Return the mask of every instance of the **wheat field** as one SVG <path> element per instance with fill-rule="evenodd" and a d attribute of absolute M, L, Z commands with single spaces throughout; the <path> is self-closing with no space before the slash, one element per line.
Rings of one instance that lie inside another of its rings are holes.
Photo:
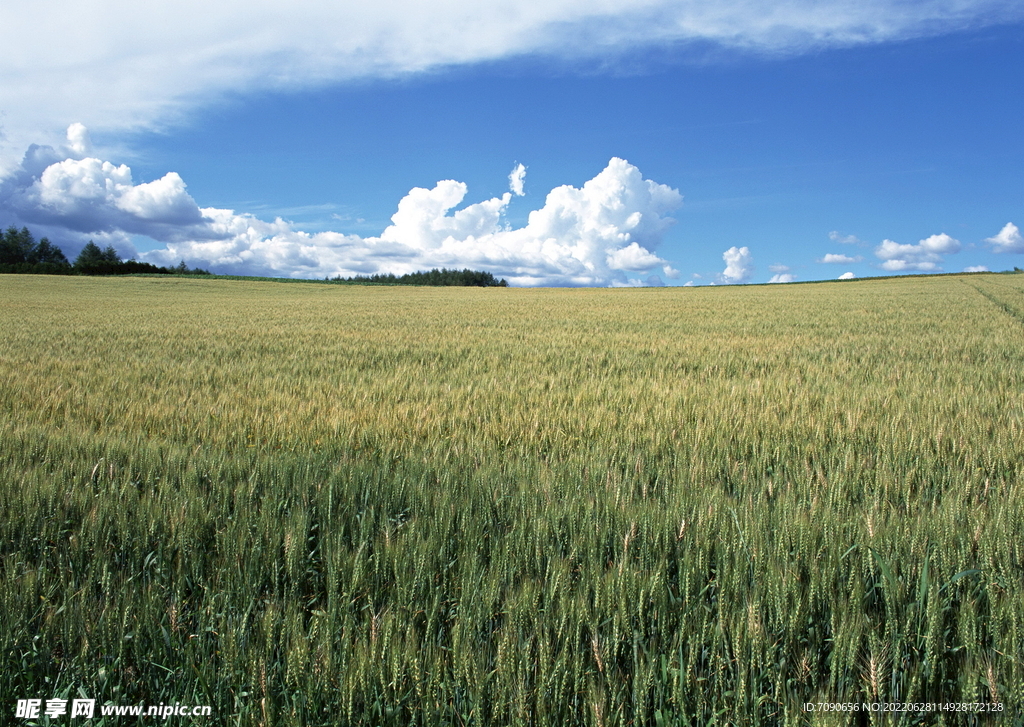
<path fill-rule="evenodd" d="M 1024 714 L 1024 275 L 985 274 L 792 285 L 620 290 L 409 288 L 188 279 L 3 276 L 0 280 L 0 690 L 8 710 L 22 696 L 88 695 L 101 703 L 188 703 L 213 705 L 203 725 L 646 725 L 1021 724 Z M 803 703 L 999 703 L 999 713 L 826 713 L 803 711 Z M 129 718 L 96 719 L 92 724 L 130 724 Z"/>

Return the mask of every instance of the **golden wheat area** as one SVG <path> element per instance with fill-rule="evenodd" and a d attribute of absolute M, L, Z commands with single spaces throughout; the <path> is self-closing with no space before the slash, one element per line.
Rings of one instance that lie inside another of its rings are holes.
<path fill-rule="evenodd" d="M 1024 275 L 988 274 L 763 286 L 614 290 L 446 289 L 184 279 L 2 276 L 0 304 L 0 689 L 9 712 L 16 697 L 89 697 L 101 704 L 211 704 L 213 717 L 172 719 L 175 724 L 557 726 L 1020 724 L 1024 697 Z M 151 724 L 145 718 L 95 717 L 94 725 Z M 807 711 L 806 703 L 860 705 L 857 711 Z M 863 704 L 918 705 L 900 713 L 863 708 Z M 981 708 L 943 712 L 937 705 L 968 704 Z"/>

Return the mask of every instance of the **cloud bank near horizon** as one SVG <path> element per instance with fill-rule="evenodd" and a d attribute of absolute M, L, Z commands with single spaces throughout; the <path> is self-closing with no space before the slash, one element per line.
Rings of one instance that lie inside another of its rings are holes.
<path fill-rule="evenodd" d="M 71 119 L 80 119 L 92 128 L 108 130 L 155 128 L 177 121 L 188 110 L 234 94 L 312 88 L 358 79 L 389 78 L 450 67 L 531 55 L 614 64 L 615 60 L 651 48 L 722 48 L 757 54 L 790 55 L 821 49 L 902 40 L 1024 19 L 1024 7 L 1012 0 L 794 0 L 784 3 L 726 0 L 709 4 L 700 0 L 501 0 L 483 5 L 473 0 L 443 0 L 427 4 L 403 0 L 383 0 L 370 4 L 310 0 L 300 4 L 227 0 L 214 4 L 180 0 L 173 9 L 125 0 L 77 4 L 12 0 L 0 6 L 0 27 L 5 28 L 5 41 L 0 47 L 0 112 L 9 150 L 19 151 L 41 134 L 53 141 Z M 43 37 L 61 53 L 39 53 L 38 42 Z"/>
<path fill-rule="evenodd" d="M 303 231 L 284 218 L 267 221 L 247 213 L 199 205 L 175 171 L 148 182 L 135 182 L 130 167 L 95 157 L 87 128 L 77 123 L 68 127 L 65 144 L 59 147 L 31 145 L 15 172 L 0 179 L 0 226 L 28 226 L 37 237 L 49 237 L 72 259 L 88 239 L 115 247 L 122 256 L 165 265 L 186 264 L 228 274 L 313 278 L 410 272 L 437 267 L 484 269 L 521 286 L 620 286 L 663 285 L 662 276 L 674 280 L 682 275 L 675 264 L 656 252 L 683 199 L 677 189 L 643 178 L 639 169 L 620 158 L 612 158 L 604 170 L 578 188 L 566 184 L 549 191 L 541 208 L 530 212 L 526 226 L 513 230 L 505 217 L 511 201 L 525 195 L 527 167 L 517 162 L 508 177 L 509 191 L 498 197 L 463 206 L 468 186 L 455 180 L 440 180 L 431 189 L 414 187 L 400 200 L 388 226 L 377 236 Z M 961 251 L 961 242 L 942 232 L 910 245 L 886 239 L 874 249 L 876 268 L 889 272 L 940 272 L 947 256 Z M 755 270 L 749 246 L 733 246 L 722 254 L 725 270 L 707 276 L 711 284 L 740 284 L 752 281 Z M 1018 226 L 1008 222 L 997 235 L 984 240 L 994 253 L 1024 253 L 1024 246 Z M 770 284 L 797 280 L 788 265 L 772 263 Z M 828 252 L 816 263 L 845 264 L 861 262 L 863 257 Z M 141 237 L 164 247 L 139 253 L 133 243 Z M 866 241 L 831 233 L 831 240 L 867 246 Z M 706 276 L 694 273 L 689 286 Z"/>
<path fill-rule="evenodd" d="M 887 238 L 874 250 L 876 257 L 883 261 L 877 267 L 890 272 L 941 272 L 944 255 L 959 253 L 962 247 L 959 241 L 944 233 L 939 233 L 919 241 L 917 245 L 899 244 Z"/>
<path fill-rule="evenodd" d="M 658 278 L 657 271 L 674 278 L 680 273 L 654 252 L 673 219 L 668 215 L 683 203 L 679 191 L 643 178 L 641 171 L 623 159 L 612 158 L 604 170 L 578 188 L 566 184 L 549 191 L 542 207 L 530 213 L 526 226 L 513 230 L 503 217 L 514 195 L 523 195 L 526 167 L 518 163 L 509 176 L 511 192 L 457 209 L 468 193 L 465 183 L 444 179 L 430 189 L 414 187 L 399 203 L 391 224 L 375 238 L 335 232 L 306 233 L 280 218 L 270 222 L 226 209 L 202 207 L 188 194 L 184 180 L 173 171 L 151 182 L 135 183 L 129 167 L 91 157 L 87 130 L 79 123 L 69 128 L 64 148 L 31 146 L 17 172 L 0 181 L 0 206 L 15 216 L 2 224 L 28 225 L 59 242 L 81 245 L 87 237 L 115 246 L 124 257 L 136 255 L 131 236 L 142 235 L 164 244 L 163 248 L 137 254 L 140 259 L 160 265 L 173 265 L 181 261 L 221 273 L 311 278 L 409 272 L 436 267 L 485 269 L 518 285 L 640 285 Z"/>

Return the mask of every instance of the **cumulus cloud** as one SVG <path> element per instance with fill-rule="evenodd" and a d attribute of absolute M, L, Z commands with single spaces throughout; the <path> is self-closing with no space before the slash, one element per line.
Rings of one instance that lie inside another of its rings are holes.
<path fill-rule="evenodd" d="M 66 137 L 68 141 L 68 147 L 72 153 L 79 157 L 83 157 L 91 153 L 92 149 L 91 139 L 87 129 L 83 124 L 77 122 L 70 125 L 67 130 Z"/>
<path fill-rule="evenodd" d="M 511 192 L 517 196 L 525 196 L 524 185 L 526 173 L 526 168 L 523 164 L 518 163 L 509 176 L 510 188 Z"/>
<path fill-rule="evenodd" d="M 928 237 L 915 245 L 897 243 L 891 240 L 884 240 L 875 250 L 876 257 L 883 261 L 879 266 L 881 269 L 894 272 L 909 271 L 936 272 L 942 269 L 940 265 L 944 255 L 957 253 L 961 248 L 961 242 L 943 233 Z"/>
<path fill-rule="evenodd" d="M 1007 223 L 998 234 L 993 237 L 985 239 L 985 242 L 992 243 L 993 251 L 1003 253 L 1024 253 L 1024 240 L 1018 227 L 1012 223 Z"/>
<path fill-rule="evenodd" d="M 172 171 L 152 182 L 135 183 L 129 167 L 91 157 L 58 159 L 57 150 L 36 147 L 27 154 L 20 170 L 0 186 L 0 206 L 14 213 L 4 224 L 29 224 L 55 240 L 81 244 L 84 236 L 103 239 L 102 235 L 120 239 L 119 252 L 130 247 L 130 235 L 143 235 L 164 244 L 164 248 L 139 254 L 142 259 L 158 264 L 187 263 L 226 273 L 304 277 L 406 272 L 435 267 L 466 267 L 484 269 L 520 285 L 586 285 L 661 284 L 657 269 L 672 277 L 679 272 L 654 252 L 666 229 L 675 221 L 668 215 L 682 204 L 682 196 L 675 189 L 643 178 L 638 168 L 619 158 L 612 158 L 605 169 L 579 188 L 567 184 L 550 191 L 542 208 L 530 213 L 526 226 L 512 230 L 502 221 L 513 192 L 457 209 L 469 191 L 464 183 L 442 179 L 432 188 L 413 188 L 399 203 L 390 225 L 376 238 L 330 232 L 308 233 L 279 218 L 271 222 L 230 210 L 198 207 L 180 176 Z M 84 128 L 68 134 L 83 139 Z M 511 182 L 523 179 L 513 171 Z"/>
<path fill-rule="evenodd" d="M 743 0 L 529 0 L 486 3 L 469 0 L 424 3 L 411 0 L 380 0 L 370 3 L 311 0 L 302 3 L 178 0 L 172 12 L 163 12 L 160 5 L 123 0 L 94 3 L 64 3 L 47 11 L 25 0 L 0 4 L 0 25 L 5 31 L 0 51 L 0 108 L 8 114 L 5 124 L 10 139 L 24 149 L 22 133 L 44 129 L 57 133 L 57 124 L 78 118 L 93 128 L 116 129 L 160 126 L 188 109 L 230 93 L 315 87 L 358 78 L 380 78 L 530 54 L 571 58 L 613 59 L 638 48 L 710 44 L 755 53 L 791 53 L 897 40 L 1021 19 L 1024 8 L 1010 0 L 796 0 L 780 4 Z M 60 53 L 38 53 L 40 37 Z"/>
<path fill-rule="evenodd" d="M 183 180 L 177 173 L 170 172 L 158 180 L 137 185 L 133 183 L 130 169 L 125 165 L 116 166 L 91 157 L 80 160 L 66 160 L 50 166 L 24 195 L 25 202 L 36 206 L 43 214 L 50 213 L 53 217 L 74 221 L 78 224 L 100 229 L 102 225 L 124 229 L 130 232 L 146 232 L 153 224 L 165 224 L 175 229 L 202 222 L 202 218 L 195 201 L 187 194 Z"/>
<path fill-rule="evenodd" d="M 26 225 L 75 252 L 87 237 L 106 244 L 113 244 L 124 256 L 134 255 L 131 235 L 145 235 L 158 240 L 203 239 L 221 236 L 188 193 L 180 176 L 172 171 L 152 182 L 136 183 L 128 166 L 118 165 L 89 156 L 92 150 L 87 128 L 77 122 L 67 129 L 67 143 L 59 147 L 31 145 L 14 172 L 0 181 L 0 224 Z"/>
<path fill-rule="evenodd" d="M 989 271 L 987 267 L 983 265 L 978 265 L 976 266 L 971 266 L 963 268 L 963 272 L 968 273 L 987 272 Z"/>
<path fill-rule="evenodd" d="M 856 277 L 854 273 L 848 271 L 838 276 L 837 280 L 848 280 L 853 279 Z"/>
<path fill-rule="evenodd" d="M 863 258 L 859 256 L 854 257 L 841 254 L 828 253 L 816 262 L 830 264 L 844 264 L 860 262 Z"/>
<path fill-rule="evenodd" d="M 723 253 L 723 259 L 726 263 L 726 267 L 720 277 L 721 281 L 730 284 L 748 282 L 754 270 L 752 259 L 749 249 L 745 246 L 740 248 L 734 246 Z"/>
<path fill-rule="evenodd" d="M 645 270 L 658 265 L 664 261 L 635 242 L 626 247 L 608 251 L 606 259 L 609 268 L 633 271 Z"/>
<path fill-rule="evenodd" d="M 786 273 L 780 273 L 772 276 L 768 281 L 768 283 L 787 283 L 794 282 L 796 279 L 794 275 Z"/>

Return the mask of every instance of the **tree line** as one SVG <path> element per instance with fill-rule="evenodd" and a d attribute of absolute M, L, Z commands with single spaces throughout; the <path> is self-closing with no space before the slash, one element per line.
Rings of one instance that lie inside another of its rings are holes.
<path fill-rule="evenodd" d="M 357 276 L 346 278 L 339 276 L 331 279 L 331 282 L 358 284 L 440 286 L 508 287 L 508 282 L 504 279 L 498 279 L 491 273 L 482 271 L 446 269 L 442 268 L 405 274 L 398 277 L 391 273 L 366 276 Z"/>
<path fill-rule="evenodd" d="M 25 226 L 19 230 L 13 226 L 4 231 L 0 231 L 0 273 L 86 275 L 163 274 L 193 274 L 210 275 L 209 271 L 197 268 L 189 268 L 183 261 L 176 267 L 163 267 L 134 260 L 123 260 L 111 244 L 102 249 L 91 240 L 87 243 L 73 263 L 69 262 L 64 253 L 45 237 L 36 242 L 31 232 Z"/>
<path fill-rule="evenodd" d="M 6 231 L 0 230 L 0 273 L 79 275 L 170 274 L 211 275 L 209 271 L 198 268 L 189 268 L 183 261 L 176 267 L 162 267 L 134 260 L 123 260 L 111 244 L 102 249 L 92 241 L 87 242 L 72 264 L 61 249 L 44 237 L 37 242 L 27 227 L 18 228 L 11 226 Z M 397 276 L 390 273 L 346 278 L 339 276 L 328 280 L 335 283 L 356 284 L 443 286 L 509 287 L 507 280 L 496 278 L 492 273 L 467 269 L 459 270 L 442 268 L 416 272 Z"/>

